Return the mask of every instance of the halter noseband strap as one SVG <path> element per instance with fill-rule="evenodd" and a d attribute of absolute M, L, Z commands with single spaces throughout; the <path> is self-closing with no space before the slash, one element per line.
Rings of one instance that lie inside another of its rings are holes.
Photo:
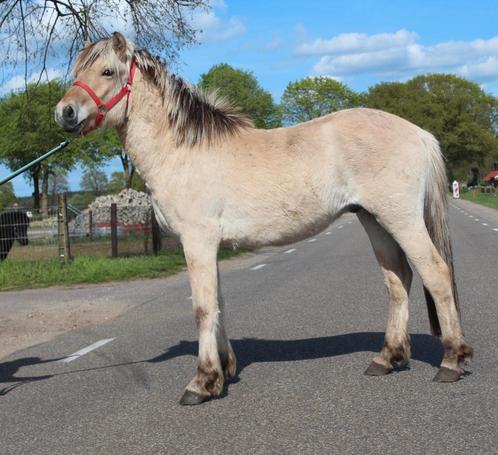
<path fill-rule="evenodd" d="M 134 58 L 132 58 L 129 75 L 126 85 L 122 87 L 118 93 L 105 104 L 95 93 L 90 86 L 83 82 L 78 80 L 72 84 L 79 87 L 86 91 L 97 105 L 98 111 L 93 128 L 87 132 L 97 128 L 105 117 L 108 111 L 114 107 L 122 98 L 126 96 L 128 101 L 136 69 L 136 63 Z"/>

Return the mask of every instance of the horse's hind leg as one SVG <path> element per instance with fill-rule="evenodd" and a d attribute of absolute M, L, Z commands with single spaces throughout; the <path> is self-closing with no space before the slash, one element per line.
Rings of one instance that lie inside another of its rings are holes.
<path fill-rule="evenodd" d="M 218 245 L 216 241 L 211 242 L 204 236 L 192 236 L 186 238 L 182 237 L 191 285 L 194 314 L 197 326 L 199 346 L 197 371 L 193 380 L 188 384 L 180 402 L 184 405 L 193 405 L 202 403 L 212 396 L 219 395 L 222 390 L 225 376 L 234 376 L 236 365 L 235 356 L 226 335 L 223 323 L 223 304 L 218 283 L 217 254 Z"/>
<path fill-rule="evenodd" d="M 420 275 L 424 285 L 428 290 L 434 300 L 441 330 L 444 354 L 440 369 L 434 380 L 440 382 L 454 382 L 463 374 L 462 363 L 472 357 L 472 349 L 465 341 L 456 304 L 453 296 L 451 270 L 442 258 L 431 239 L 425 225 L 423 218 L 414 217 L 403 220 L 397 219 L 390 223 L 388 218 L 382 222 L 394 237 Z"/>
<path fill-rule="evenodd" d="M 218 351 L 220 358 L 221 365 L 225 378 L 231 378 L 235 376 L 236 372 L 236 358 L 225 330 L 224 313 L 225 306 L 220 284 L 219 272 L 217 273 L 218 289 L 218 299 L 219 309 L 220 309 L 216 334 L 217 337 Z"/>
<path fill-rule="evenodd" d="M 384 375 L 390 373 L 396 364 L 407 364 L 410 357 L 410 346 L 407 328 L 408 324 L 408 296 L 412 279 L 412 272 L 404 253 L 392 237 L 375 219 L 372 215 L 365 210 L 361 210 L 357 214 L 369 237 L 378 262 L 382 270 L 389 297 L 388 319 L 384 344 L 380 352 L 374 359 L 364 374 L 375 376 Z"/>

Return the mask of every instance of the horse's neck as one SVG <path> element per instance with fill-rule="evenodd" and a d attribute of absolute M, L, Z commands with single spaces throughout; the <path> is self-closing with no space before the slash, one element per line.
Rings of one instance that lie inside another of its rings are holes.
<path fill-rule="evenodd" d="M 164 177 L 164 171 L 171 168 L 166 162 L 174 160 L 178 150 L 168 126 L 167 115 L 159 93 L 153 88 L 146 85 L 143 81 L 139 80 L 133 87 L 131 104 L 128 114 L 128 118 L 124 125 L 117 129 L 118 134 L 125 149 L 139 173 L 149 185 L 153 183 L 158 173 L 158 169 L 161 168 Z"/>

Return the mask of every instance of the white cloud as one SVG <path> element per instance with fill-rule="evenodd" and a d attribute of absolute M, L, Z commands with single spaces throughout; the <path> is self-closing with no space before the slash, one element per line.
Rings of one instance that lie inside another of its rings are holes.
<path fill-rule="evenodd" d="M 486 40 L 478 39 L 471 41 L 451 41 L 427 45 L 418 43 L 418 35 L 414 32 L 402 29 L 394 33 L 386 33 L 371 35 L 356 33 L 343 34 L 327 39 L 318 39 L 300 44 L 295 50 L 297 54 L 310 56 L 317 55 L 321 56 L 312 71 L 316 74 L 348 75 L 362 73 L 398 75 L 421 71 L 450 71 L 478 81 L 498 79 L 498 36 Z"/>
<path fill-rule="evenodd" d="M 192 25 L 199 30 L 198 37 L 201 42 L 214 41 L 221 41 L 242 34 L 246 31 L 246 27 L 241 20 L 235 17 L 231 17 L 227 19 L 223 19 L 220 15 L 217 14 L 217 10 L 222 10 L 221 12 L 226 12 L 227 8 L 225 2 L 222 0 L 213 0 L 211 3 L 211 10 L 197 10 L 192 17 Z"/>
<path fill-rule="evenodd" d="M 317 39 L 311 43 L 303 43 L 297 47 L 296 52 L 305 55 L 318 55 L 325 54 L 332 55 L 337 54 L 373 51 L 408 45 L 414 43 L 418 37 L 416 33 L 402 29 L 393 34 L 385 33 L 368 36 L 370 35 L 355 33 L 340 34 L 327 40 Z"/>
<path fill-rule="evenodd" d="M 3 96 L 11 92 L 22 90 L 24 90 L 25 86 L 24 75 L 22 74 L 17 74 L 8 80 L 0 86 L 0 96 Z M 41 82 L 48 80 L 64 77 L 64 72 L 57 68 L 47 68 L 47 77 L 44 72 Z M 39 77 L 39 73 L 37 72 L 32 74 L 28 78 L 28 83 L 37 82 Z"/>
<path fill-rule="evenodd" d="M 462 66 L 459 71 L 463 76 L 470 79 L 474 79 L 482 81 L 498 79 L 498 59 L 495 55 L 486 59 L 486 60 L 480 63 L 474 64 L 467 64 Z"/>

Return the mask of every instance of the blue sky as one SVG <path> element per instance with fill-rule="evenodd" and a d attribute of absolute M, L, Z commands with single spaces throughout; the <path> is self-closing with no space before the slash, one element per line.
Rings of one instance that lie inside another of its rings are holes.
<path fill-rule="evenodd" d="M 212 0 L 213 8 L 210 12 L 200 11 L 191 20 L 204 31 L 199 35 L 200 43 L 181 52 L 176 71 L 192 82 L 197 82 L 200 76 L 214 64 L 224 62 L 236 67 L 252 71 L 265 89 L 269 90 L 278 102 L 288 82 L 309 76 L 324 75 L 336 78 L 358 91 L 366 90 L 370 85 L 383 81 L 406 80 L 417 74 L 432 72 L 451 72 L 479 83 L 487 91 L 498 96 L 498 2 L 489 0 L 476 0 L 472 2 L 460 0 L 445 1 L 355 0 L 342 1 L 330 0 L 265 0 Z M 15 71 L 0 87 L 0 95 L 19 86 Z M 13 181 L 18 195 L 29 195 L 32 191 L 21 176 Z M 81 172 L 78 168 L 69 175 L 71 189 L 78 189 Z M 117 159 L 105 167 L 108 173 L 121 168 Z M 0 165 L 0 175 L 5 175 L 8 171 Z"/>

